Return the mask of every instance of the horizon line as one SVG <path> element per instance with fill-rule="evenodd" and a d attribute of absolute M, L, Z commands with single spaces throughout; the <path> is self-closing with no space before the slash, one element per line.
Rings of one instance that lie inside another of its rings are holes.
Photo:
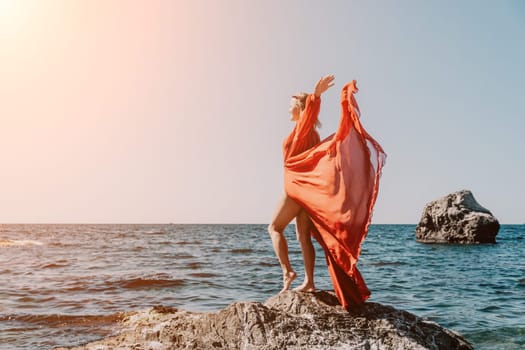
<path fill-rule="evenodd" d="M 268 225 L 268 222 L 264 223 L 251 223 L 213 222 L 0 222 L 0 225 Z M 371 223 L 370 226 L 375 225 L 418 225 L 418 223 Z M 525 225 L 525 222 L 521 223 L 501 223 L 500 221 L 500 225 Z M 296 224 L 291 222 L 290 224 Z"/>

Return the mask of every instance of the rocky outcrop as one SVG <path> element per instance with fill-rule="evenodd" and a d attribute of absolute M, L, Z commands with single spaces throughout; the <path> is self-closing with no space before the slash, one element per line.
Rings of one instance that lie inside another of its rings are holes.
<path fill-rule="evenodd" d="M 448 195 L 435 201 L 428 203 L 424 210 L 419 223 L 416 228 L 416 241 L 424 243 L 496 243 L 496 237 L 500 226 L 498 220 L 494 217 L 490 211 L 480 205 L 469 190 L 463 190 Z"/>
<path fill-rule="evenodd" d="M 130 315 L 124 321 L 125 329 L 120 335 L 72 349 L 94 350 L 111 349 L 301 349 L 472 349 L 472 346 L 459 335 L 432 322 L 420 318 L 410 313 L 379 304 L 368 302 L 361 307 L 349 312 L 343 309 L 332 292 L 301 293 L 290 291 L 272 297 L 263 304 L 256 302 L 237 302 L 216 313 L 198 313 L 165 307 L 158 307 Z"/>

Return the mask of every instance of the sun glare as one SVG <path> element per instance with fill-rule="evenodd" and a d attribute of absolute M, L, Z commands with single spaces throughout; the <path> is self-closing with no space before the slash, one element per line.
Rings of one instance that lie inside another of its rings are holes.
<path fill-rule="evenodd" d="M 13 7 L 16 1 L 17 0 L 0 0 L 0 14 L 6 12 L 4 11 L 9 11 L 9 9 Z"/>
<path fill-rule="evenodd" d="M 20 2 L 17 3 L 17 0 L 0 0 L 0 20 L 3 22 L 8 19 L 14 14 L 16 14 L 17 10 L 17 7 L 19 7 Z"/>
<path fill-rule="evenodd" d="M 0 30 L 3 35 L 15 35 L 20 32 L 21 29 L 28 25 L 29 14 L 28 1 L 18 0 L 0 0 Z"/>

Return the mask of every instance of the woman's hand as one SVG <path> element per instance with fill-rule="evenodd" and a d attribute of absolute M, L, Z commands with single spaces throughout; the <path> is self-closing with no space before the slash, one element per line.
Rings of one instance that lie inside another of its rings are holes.
<path fill-rule="evenodd" d="M 333 80 L 336 78 L 332 75 L 328 75 L 326 76 L 321 78 L 317 83 L 314 90 L 314 94 L 318 97 L 323 93 L 329 88 L 334 85 Z"/>

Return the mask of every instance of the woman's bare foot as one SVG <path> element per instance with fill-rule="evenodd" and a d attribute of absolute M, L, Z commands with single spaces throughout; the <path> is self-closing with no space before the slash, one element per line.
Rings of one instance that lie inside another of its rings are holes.
<path fill-rule="evenodd" d="M 289 271 L 283 275 L 283 289 L 279 292 L 282 293 L 289 289 L 292 282 L 296 277 L 296 272 L 294 271 Z"/>
<path fill-rule="evenodd" d="M 305 292 L 312 293 L 316 291 L 314 284 L 305 282 L 300 286 L 295 288 L 292 290 L 299 292 Z"/>

